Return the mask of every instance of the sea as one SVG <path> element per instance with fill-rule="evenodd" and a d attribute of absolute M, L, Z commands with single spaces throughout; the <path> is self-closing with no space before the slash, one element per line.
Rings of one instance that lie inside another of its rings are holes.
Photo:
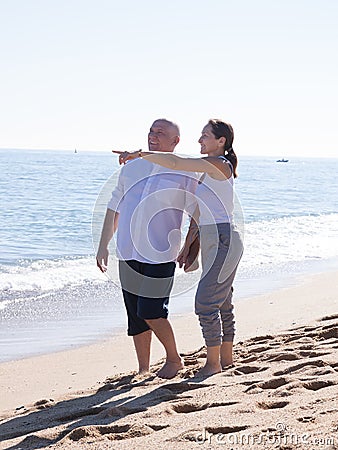
<path fill-rule="evenodd" d="M 113 238 L 109 274 L 102 274 L 96 266 L 95 256 L 106 207 L 120 170 L 116 156 L 109 151 L 101 152 L 2 149 L 0 155 L 0 362 L 8 361 L 89 344 L 116 334 L 125 333 L 126 319 L 117 273 Z M 245 249 L 235 280 L 234 301 L 250 301 L 250 297 L 297 284 L 301 278 L 308 275 L 338 268 L 338 159 L 304 158 L 291 157 L 287 162 L 278 162 L 276 157 L 239 157 L 238 176 L 236 187 L 238 216 L 243 229 Z M 199 271 L 187 274 L 178 269 L 170 305 L 171 315 L 180 315 L 193 311 L 193 299 L 199 276 Z M 189 217 L 185 217 L 183 231 L 187 229 Z"/>

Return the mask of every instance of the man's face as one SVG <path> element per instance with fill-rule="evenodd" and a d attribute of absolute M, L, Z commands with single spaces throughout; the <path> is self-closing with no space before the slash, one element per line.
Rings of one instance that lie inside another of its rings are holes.
<path fill-rule="evenodd" d="M 150 151 L 167 152 L 172 152 L 179 140 L 177 133 L 174 127 L 168 123 L 164 121 L 158 120 L 153 123 L 148 134 L 148 147 Z"/>

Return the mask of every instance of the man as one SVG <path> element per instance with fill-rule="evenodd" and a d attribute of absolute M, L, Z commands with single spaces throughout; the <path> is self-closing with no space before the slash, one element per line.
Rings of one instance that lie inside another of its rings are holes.
<path fill-rule="evenodd" d="M 139 365 L 139 373 L 148 372 L 150 367 L 150 356 L 152 333 L 153 331 L 164 347 L 166 354 L 166 361 L 157 376 L 168 379 L 173 378 L 183 366 L 183 362 L 177 350 L 174 334 L 168 318 L 168 304 L 175 268 L 175 261 L 180 247 L 180 230 L 182 223 L 183 209 L 192 214 L 197 206 L 194 197 L 197 182 L 194 174 L 183 173 L 163 168 L 140 158 L 126 164 L 121 171 L 117 185 L 108 204 L 97 255 L 97 264 L 102 272 L 106 272 L 108 261 L 108 245 L 117 229 L 117 252 L 119 260 L 119 273 L 128 320 L 128 335 L 132 335 Z M 177 125 L 165 119 L 158 119 L 152 124 L 148 136 L 148 146 L 150 151 L 173 152 L 180 139 L 180 133 Z"/>

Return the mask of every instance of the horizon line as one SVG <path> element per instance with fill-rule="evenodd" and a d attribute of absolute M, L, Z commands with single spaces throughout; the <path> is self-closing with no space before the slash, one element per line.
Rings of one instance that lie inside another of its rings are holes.
<path fill-rule="evenodd" d="M 111 149 L 104 150 L 82 149 L 75 148 L 71 149 L 51 148 L 29 148 L 15 147 L 11 148 L 7 147 L 0 147 L 0 151 L 32 151 L 36 152 L 40 151 L 55 152 L 71 152 L 77 154 L 81 152 L 88 153 L 111 153 Z M 338 156 L 326 155 L 314 155 L 308 156 L 301 154 L 291 154 L 293 155 L 285 154 L 282 156 L 279 154 L 263 154 L 265 153 L 249 154 L 242 153 L 237 152 L 237 156 L 238 155 L 245 157 L 268 157 L 281 159 L 302 158 L 306 158 L 310 159 L 313 158 L 317 158 L 338 159 Z M 175 153 L 184 155 L 189 156 L 193 156 L 193 153 L 175 152 Z"/>

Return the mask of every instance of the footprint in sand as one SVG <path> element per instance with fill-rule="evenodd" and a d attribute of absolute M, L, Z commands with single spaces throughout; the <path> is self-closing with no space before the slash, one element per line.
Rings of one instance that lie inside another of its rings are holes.
<path fill-rule="evenodd" d="M 315 377 L 335 374 L 335 370 L 331 367 L 329 366 L 326 368 L 312 368 L 306 369 L 306 373 L 310 376 Z"/>
<path fill-rule="evenodd" d="M 258 336 L 251 338 L 247 341 L 246 340 L 246 345 L 248 346 L 257 344 L 257 342 L 263 343 L 264 342 L 268 342 L 274 339 L 274 336 L 270 335 L 265 335 L 263 336 Z"/>
<path fill-rule="evenodd" d="M 73 430 L 64 437 L 59 443 L 69 440 L 74 441 L 80 441 L 81 439 L 90 437 L 91 438 L 97 439 L 105 435 L 111 440 L 120 440 L 129 439 L 137 437 L 142 437 L 151 434 L 156 431 L 166 428 L 169 425 L 145 425 L 128 424 L 124 425 L 113 425 L 91 426 L 86 426 L 77 428 Z"/>
<path fill-rule="evenodd" d="M 332 386 L 337 384 L 336 382 L 329 380 L 312 380 L 314 381 L 309 381 L 302 383 L 303 387 L 309 390 L 317 391 L 317 390 Z"/>
<path fill-rule="evenodd" d="M 323 352 L 313 351 L 304 350 L 299 352 L 302 357 L 313 358 L 319 357 L 323 356 L 328 355 L 331 353 L 329 352 L 321 351 Z"/>
<path fill-rule="evenodd" d="M 128 375 L 124 375 L 119 374 L 113 377 L 110 377 L 105 380 L 104 384 L 100 389 L 99 387 L 98 392 L 113 390 L 118 389 L 130 388 L 130 386 L 133 382 L 135 379 L 137 374 L 135 373 Z"/>
<path fill-rule="evenodd" d="M 337 339 L 335 338 L 330 338 L 322 341 L 317 342 L 317 345 L 322 347 L 325 346 L 329 347 L 336 348 L 335 345 L 337 343 Z"/>
<path fill-rule="evenodd" d="M 265 380 L 251 380 L 247 381 L 243 381 L 239 383 L 240 385 L 249 386 L 253 386 L 253 384 L 256 388 L 258 384 L 263 382 Z"/>
<path fill-rule="evenodd" d="M 298 346 L 295 347 L 295 350 L 312 350 L 314 349 L 314 345 L 312 342 L 311 344 L 307 344 Z"/>
<path fill-rule="evenodd" d="M 241 362 L 243 363 L 247 363 L 256 362 L 260 359 L 258 358 L 257 357 L 253 355 L 254 356 L 245 357 L 247 358 L 242 358 Z"/>
<path fill-rule="evenodd" d="M 283 377 L 279 377 L 281 378 L 273 378 L 269 380 L 258 383 L 253 384 L 247 388 L 244 392 L 249 393 L 256 393 L 260 392 L 261 389 L 265 390 L 268 389 L 276 389 L 289 383 L 290 381 Z"/>
<path fill-rule="evenodd" d="M 239 375 L 255 373 L 264 371 L 269 369 L 269 367 L 255 366 L 246 365 L 242 366 L 236 366 L 233 372 L 235 375 Z"/>
<path fill-rule="evenodd" d="M 294 373 L 300 371 L 301 371 L 305 368 L 310 368 L 312 369 L 316 367 L 317 368 L 324 367 L 328 365 L 328 364 L 321 360 L 311 360 L 313 361 L 308 361 L 304 362 L 291 366 L 288 367 L 282 370 L 274 372 L 273 375 L 275 376 L 279 376 Z"/>
<path fill-rule="evenodd" d="M 251 346 L 250 349 L 250 353 L 258 353 L 267 352 L 265 351 L 269 350 L 270 344 L 269 346 L 263 345 L 259 345 L 257 346 Z"/>
<path fill-rule="evenodd" d="M 82 410 L 78 410 L 70 414 L 60 416 L 57 420 L 62 423 L 71 421 L 79 419 L 88 416 L 92 416 L 97 415 L 101 413 L 107 409 L 104 407 L 93 407 L 91 408 L 87 408 Z"/>
<path fill-rule="evenodd" d="M 211 408 L 229 406 L 239 403 L 234 401 L 229 401 L 231 402 L 218 402 L 206 403 L 202 404 L 193 402 L 189 403 L 190 402 L 186 403 L 176 404 L 171 406 L 171 409 L 177 413 L 190 413 L 200 411 Z"/>
<path fill-rule="evenodd" d="M 289 361 L 296 360 L 300 359 L 299 355 L 295 352 L 275 352 L 277 353 L 272 353 L 268 355 L 265 355 L 263 358 L 264 361 L 274 362 L 275 361 Z"/>
<path fill-rule="evenodd" d="M 264 382 L 259 384 L 258 387 L 259 387 L 263 389 L 276 389 L 289 383 L 290 381 L 287 379 L 283 377 L 279 377 L 281 378 L 273 378 Z"/>
<path fill-rule="evenodd" d="M 134 407 L 120 406 L 118 407 L 106 408 L 97 416 L 98 418 L 103 419 L 112 417 L 117 418 L 122 418 L 132 414 L 143 412 L 147 410 L 147 408 L 143 407 Z"/>
<path fill-rule="evenodd" d="M 211 387 L 212 385 L 207 384 L 187 383 L 181 382 L 183 383 L 172 383 L 164 385 L 163 388 L 168 390 L 172 393 L 176 395 L 192 390 L 201 389 Z"/>
<path fill-rule="evenodd" d="M 206 427 L 206 431 L 212 434 L 224 434 L 235 433 L 241 431 L 243 431 L 249 428 L 249 426 L 245 425 L 241 426 L 228 426 L 210 427 Z"/>
<path fill-rule="evenodd" d="M 328 326 L 322 327 L 322 331 L 318 334 L 319 338 L 324 339 L 329 339 L 333 338 L 337 340 L 338 338 L 338 327 L 333 325 L 334 326 Z"/>
<path fill-rule="evenodd" d="M 287 338 L 284 341 L 285 344 L 288 344 L 293 342 L 296 341 L 299 343 L 313 345 L 313 339 L 309 337 L 301 337 L 301 334 L 303 333 L 298 333 L 296 334 L 289 334 Z"/>
<path fill-rule="evenodd" d="M 258 402 L 257 405 L 260 409 L 268 410 L 271 409 L 277 409 L 286 407 L 289 403 L 288 401 L 265 401 L 261 402 Z"/>
<path fill-rule="evenodd" d="M 319 340 L 323 340 L 333 338 L 338 339 L 338 328 L 336 324 L 330 324 L 322 326 L 314 327 L 309 330 L 309 328 L 307 331 L 304 327 L 301 332 L 305 334 L 306 333 L 308 338 L 312 338 L 317 341 Z"/>

